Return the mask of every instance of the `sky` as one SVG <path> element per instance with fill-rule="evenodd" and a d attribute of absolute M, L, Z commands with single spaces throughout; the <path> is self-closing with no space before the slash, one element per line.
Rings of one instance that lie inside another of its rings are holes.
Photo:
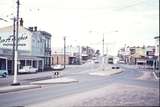
<path fill-rule="evenodd" d="M 63 47 L 63 37 L 66 36 L 66 44 L 74 46 L 80 45 L 81 46 L 89 46 L 95 49 L 100 49 L 102 52 L 102 40 L 104 35 L 105 49 L 106 52 L 108 49 L 108 53 L 116 55 L 119 48 L 124 47 L 125 43 L 128 46 L 133 46 L 154 45 L 155 42 L 154 39 L 155 36 L 159 36 L 159 0 L 20 0 L 20 15 L 24 20 L 24 27 L 34 26 L 38 26 L 38 30 L 44 30 L 52 34 L 52 48 L 59 47 Z M 9 21 L 7 22 L 0 20 L 0 27 L 9 26 L 7 25 L 12 25 L 12 21 L 9 19 L 16 15 L 16 0 L 0 0 L 0 17 Z"/>

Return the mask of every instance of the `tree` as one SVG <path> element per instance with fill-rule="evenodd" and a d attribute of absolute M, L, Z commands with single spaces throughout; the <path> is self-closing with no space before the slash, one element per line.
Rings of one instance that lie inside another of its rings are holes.
<path fill-rule="evenodd" d="M 98 56 L 100 55 L 100 50 L 96 50 L 96 51 L 95 55 Z"/>

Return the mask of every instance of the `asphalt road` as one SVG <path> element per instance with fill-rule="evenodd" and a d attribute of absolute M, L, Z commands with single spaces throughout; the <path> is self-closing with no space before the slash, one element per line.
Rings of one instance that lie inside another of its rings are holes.
<path fill-rule="evenodd" d="M 117 65 L 124 69 L 124 72 L 114 75 L 106 77 L 107 76 L 94 76 L 88 75 L 88 73 L 93 71 L 101 64 L 84 64 L 86 65 L 82 65 L 73 67 L 69 67 L 64 71 L 63 76 L 69 77 L 72 78 L 76 79 L 80 82 L 75 83 L 65 84 L 60 84 L 44 85 L 42 88 L 27 90 L 2 94 L 0 94 L 0 105 L 1 107 L 14 106 L 25 106 L 47 101 L 51 99 L 55 99 L 66 96 L 91 90 L 104 87 L 115 83 L 126 84 L 133 84 L 133 85 L 146 87 L 153 88 L 159 88 L 159 81 L 153 79 L 151 80 L 145 80 L 145 81 L 134 79 L 141 76 L 142 74 L 143 76 L 143 72 L 135 67 L 136 66 L 126 65 Z M 29 78 L 37 78 L 42 76 L 43 75 L 45 77 L 50 76 L 49 72 L 44 72 L 46 73 L 29 74 L 25 75 L 20 75 L 19 78 L 22 81 L 26 80 L 24 81 L 30 82 L 34 80 L 29 80 Z M 12 77 L 9 77 L 7 78 L 11 80 Z"/>
<path fill-rule="evenodd" d="M 23 85 L 25 84 L 29 84 L 31 82 L 39 80 L 48 79 L 52 78 L 53 74 L 53 72 L 51 71 L 43 71 L 45 72 L 41 72 L 29 74 L 18 74 L 17 80 L 19 81 L 17 82 L 21 82 L 19 83 Z M 98 64 L 85 64 L 81 65 L 66 65 L 66 69 L 62 71 L 64 75 L 72 74 L 86 71 L 87 69 L 87 71 L 92 70 L 98 67 L 99 66 L 101 65 Z M 13 82 L 13 75 L 10 75 L 6 78 L 4 78 L 0 77 L 0 87 L 7 86 L 11 85 Z"/>

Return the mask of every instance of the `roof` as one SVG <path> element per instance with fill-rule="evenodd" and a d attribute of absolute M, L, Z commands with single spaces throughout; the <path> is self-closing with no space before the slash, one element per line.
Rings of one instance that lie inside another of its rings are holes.
<path fill-rule="evenodd" d="M 45 31 L 37 31 L 39 32 L 43 35 L 46 35 L 51 37 L 51 34 Z"/>
<path fill-rule="evenodd" d="M 34 32 L 40 32 L 42 35 L 51 37 L 51 34 L 45 31 L 32 31 L 25 27 L 21 26 L 19 26 L 19 31 L 21 31 L 25 30 L 31 33 Z M 12 33 L 13 29 L 13 26 L 5 26 L 7 27 L 0 28 L 0 32 L 10 32 L 11 31 Z"/>
<path fill-rule="evenodd" d="M 0 28 L 0 32 L 11 32 L 12 34 L 13 30 L 13 26 L 5 26 L 7 27 Z M 31 33 L 31 31 L 26 28 L 22 26 L 19 26 L 19 32 L 23 31 L 27 31 Z"/>
<path fill-rule="evenodd" d="M 18 60 L 43 60 L 43 58 L 31 56 L 24 56 L 18 55 Z M 14 59 L 13 58 L 12 55 L 9 55 L 5 56 L 0 56 L 0 58 L 4 58 L 10 60 Z"/>

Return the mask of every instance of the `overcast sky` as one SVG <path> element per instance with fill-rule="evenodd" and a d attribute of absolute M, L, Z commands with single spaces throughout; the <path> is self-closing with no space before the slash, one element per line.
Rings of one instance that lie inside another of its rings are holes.
<path fill-rule="evenodd" d="M 104 32 L 105 46 L 105 50 L 107 46 L 110 54 L 116 54 L 117 49 L 124 46 L 124 44 L 131 46 L 154 45 L 154 37 L 159 35 L 159 0 L 20 0 L 21 5 L 20 6 L 20 15 L 24 20 L 24 27 L 34 26 L 38 26 L 38 29 L 47 31 L 52 34 L 52 47 L 58 47 L 63 46 L 63 36 L 67 36 L 67 45 L 88 45 L 96 49 L 97 48 L 102 49 L 102 38 Z M 8 20 L 15 15 L 16 4 L 16 0 L 0 0 L 0 17 Z M 12 22 L 5 22 L 0 19 L 0 27 L 6 26 L 12 24 Z"/>

